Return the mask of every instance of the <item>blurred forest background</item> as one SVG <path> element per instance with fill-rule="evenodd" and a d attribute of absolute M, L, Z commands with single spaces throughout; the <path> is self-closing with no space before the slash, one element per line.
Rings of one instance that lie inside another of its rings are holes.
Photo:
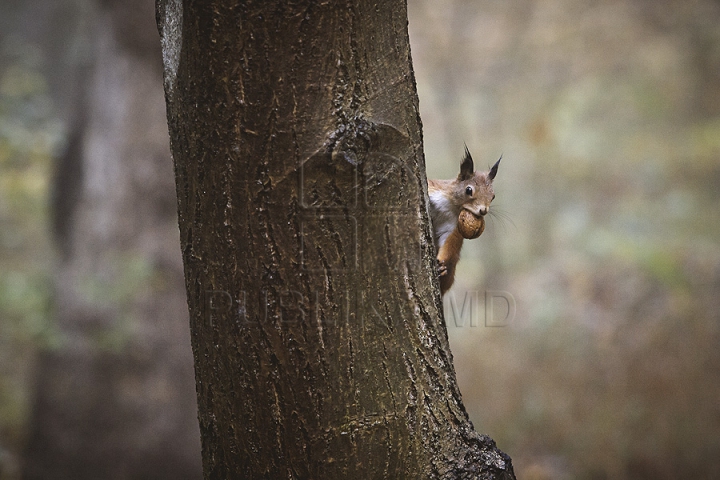
<path fill-rule="evenodd" d="M 409 0 L 409 26 L 420 101 L 429 179 L 455 176 L 465 141 L 480 168 L 504 155 L 496 183 L 495 216 L 480 239 L 466 243 L 456 285 L 445 301 L 451 341 L 463 397 L 476 429 L 493 437 L 513 459 L 520 479 L 720 479 L 720 3 L 716 0 L 557 0 L 533 1 Z M 160 50 L 151 0 L 1 0 L 0 5 L 0 480 L 27 478 L 200 478 L 192 369 L 162 87 Z M 517 312 L 508 327 L 485 327 L 484 292 L 489 289 L 511 292 Z M 465 298 L 477 298 L 471 318 L 459 314 Z"/>

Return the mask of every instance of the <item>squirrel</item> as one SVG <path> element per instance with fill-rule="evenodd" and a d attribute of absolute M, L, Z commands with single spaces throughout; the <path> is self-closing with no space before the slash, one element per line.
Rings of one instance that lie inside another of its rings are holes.
<path fill-rule="evenodd" d="M 460 172 L 456 179 L 448 180 L 428 180 L 429 209 L 431 219 L 434 243 L 436 248 L 441 291 L 443 296 L 454 282 L 455 268 L 459 260 L 464 238 L 475 238 L 481 234 L 484 228 L 484 217 L 489 211 L 490 205 L 495 196 L 492 183 L 497 173 L 501 158 L 486 172 L 478 172 L 474 170 L 474 162 L 466 145 L 465 155 L 460 164 Z M 465 217 L 478 225 L 473 234 L 468 234 L 463 228 L 462 221 Z"/>

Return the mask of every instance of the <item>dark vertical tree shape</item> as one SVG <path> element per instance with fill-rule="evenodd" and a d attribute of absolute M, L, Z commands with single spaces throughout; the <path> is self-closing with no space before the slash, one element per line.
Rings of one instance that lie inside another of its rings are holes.
<path fill-rule="evenodd" d="M 53 58 L 51 75 L 57 103 L 70 109 L 64 113 L 70 136 L 66 151 L 57 162 L 53 202 L 55 233 L 63 254 L 56 272 L 54 321 L 57 332 L 54 347 L 43 352 L 38 361 L 36 393 L 22 474 L 25 479 L 199 479 L 201 472 L 192 368 L 180 255 L 176 248 L 177 236 L 175 201 L 163 105 L 161 56 L 153 20 L 153 3 L 146 0 L 123 0 L 119 2 L 86 2 L 82 12 L 71 2 L 34 2 L 35 9 L 46 13 L 48 31 L 74 29 L 53 23 L 83 14 L 93 28 L 82 41 L 88 56 L 60 69 Z M 79 42 L 72 31 L 58 37 L 49 35 L 43 44 L 52 44 L 54 53 Z"/>
<path fill-rule="evenodd" d="M 496 449 L 492 439 L 474 432 L 458 391 L 440 302 L 426 205 L 427 189 L 416 93 L 408 43 L 406 5 L 403 1 L 370 2 L 202 1 L 160 0 L 156 6 L 164 53 L 167 109 L 176 174 L 180 230 L 194 353 L 205 478 L 413 478 L 514 478 L 509 457 Z"/>

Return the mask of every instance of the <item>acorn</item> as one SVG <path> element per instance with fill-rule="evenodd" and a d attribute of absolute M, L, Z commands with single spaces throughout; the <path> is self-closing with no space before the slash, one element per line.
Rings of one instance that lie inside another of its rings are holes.
<path fill-rule="evenodd" d="M 463 238 L 468 239 L 474 239 L 478 237 L 483 233 L 485 226 L 485 222 L 483 217 L 477 217 L 467 210 L 463 209 L 460 214 L 458 220 L 458 229 Z"/>

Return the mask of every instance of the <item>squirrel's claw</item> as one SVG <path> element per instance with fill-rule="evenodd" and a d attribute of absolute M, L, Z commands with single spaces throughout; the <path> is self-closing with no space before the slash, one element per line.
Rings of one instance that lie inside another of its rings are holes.
<path fill-rule="evenodd" d="M 442 277 L 448 274 L 447 266 L 445 262 L 446 261 L 438 260 L 438 266 L 439 276 Z"/>

